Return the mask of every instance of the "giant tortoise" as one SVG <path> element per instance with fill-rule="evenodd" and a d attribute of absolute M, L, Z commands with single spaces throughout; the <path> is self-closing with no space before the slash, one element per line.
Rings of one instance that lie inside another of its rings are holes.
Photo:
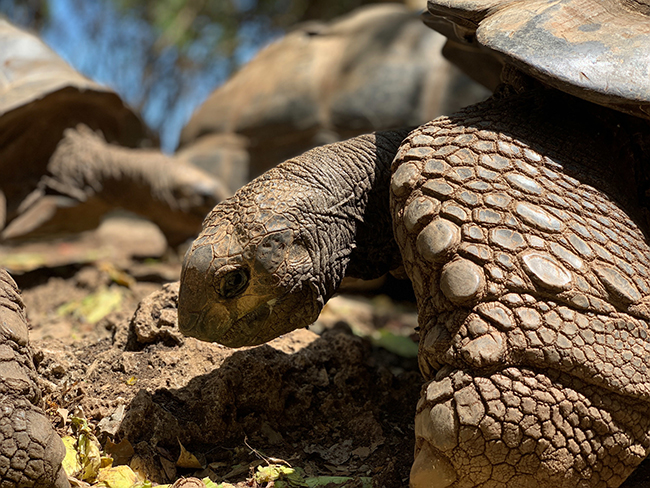
<path fill-rule="evenodd" d="M 0 19 L 0 187 L 0 229 L 3 238 L 10 238 L 66 232 L 77 232 L 94 228 L 107 211 L 119 207 L 142 215 L 158 225 L 170 244 L 176 246 L 197 234 L 207 211 L 229 193 L 224 186 L 206 173 L 178 158 L 167 157 L 158 150 L 135 148 L 148 140 L 147 129 L 136 115 L 111 90 L 81 76 L 36 37 Z"/>
<path fill-rule="evenodd" d="M 179 325 L 184 334 L 234 347 L 259 344 L 312 322 L 345 276 L 371 278 L 403 265 L 417 294 L 420 334 L 419 365 L 426 380 L 415 415 L 416 446 L 410 481 L 411 487 L 615 487 L 621 484 L 650 451 L 650 251 L 646 203 L 650 148 L 650 2 L 611 0 L 429 0 L 427 22 L 453 38 L 455 57 L 471 56 L 468 66 L 503 67 L 502 84 L 491 99 L 412 130 L 376 133 L 312 150 L 265 173 L 215 208 L 185 258 L 179 301 Z"/>

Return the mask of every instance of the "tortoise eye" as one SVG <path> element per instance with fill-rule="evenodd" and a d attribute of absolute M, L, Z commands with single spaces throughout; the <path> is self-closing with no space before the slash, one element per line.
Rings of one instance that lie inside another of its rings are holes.
<path fill-rule="evenodd" d="M 223 297 L 228 299 L 233 298 L 243 292 L 247 287 L 249 280 L 249 276 L 247 270 L 239 268 L 225 274 L 220 281 L 220 292 Z"/>

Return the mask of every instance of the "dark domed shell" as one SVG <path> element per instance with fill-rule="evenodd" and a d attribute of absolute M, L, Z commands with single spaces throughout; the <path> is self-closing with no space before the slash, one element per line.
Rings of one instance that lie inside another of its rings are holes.
<path fill-rule="evenodd" d="M 146 130 L 136 115 L 124 105 L 120 98 L 109 88 L 89 80 L 77 72 L 35 36 L 16 27 L 0 18 L 0 117 L 5 117 L 34 103 L 29 109 L 32 117 L 37 113 L 48 112 L 54 109 L 53 99 L 75 100 L 87 107 L 86 116 L 98 120 L 103 118 L 115 133 L 106 135 L 109 139 L 114 138 L 125 144 L 139 142 Z M 97 125 L 104 130 L 100 123 L 93 124 L 83 120 L 78 120 L 89 125 Z"/>
<path fill-rule="evenodd" d="M 452 39 L 484 49 L 533 77 L 551 86 L 590 101 L 645 118 L 650 118 L 650 1 L 642 0 L 535 0 L 522 2 L 487 0 L 429 0 L 428 7 L 433 19 L 427 22 Z"/>

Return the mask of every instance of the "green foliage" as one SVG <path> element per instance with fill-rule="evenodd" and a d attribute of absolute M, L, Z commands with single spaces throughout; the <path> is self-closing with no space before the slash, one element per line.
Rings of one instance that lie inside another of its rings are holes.
<path fill-rule="evenodd" d="M 270 464 L 266 466 L 259 466 L 253 477 L 256 486 L 264 486 L 268 483 L 278 488 L 307 488 L 330 487 L 349 487 L 371 488 L 372 484 L 371 478 L 366 477 L 356 478 L 341 476 L 327 476 L 305 477 L 304 472 L 299 468 L 294 468 L 278 464 Z"/>
<path fill-rule="evenodd" d="M 407 358 L 415 358 L 418 354 L 418 344 L 409 337 L 396 334 L 389 330 L 385 329 L 381 329 L 371 336 L 372 343 L 377 346 L 381 347 L 399 356 Z"/>
<path fill-rule="evenodd" d="M 113 0 L 119 8 L 142 18 L 160 31 L 159 48 L 174 46 L 185 53 L 194 42 L 210 43 L 214 53 L 231 59 L 235 55 L 237 48 L 246 43 L 251 34 L 263 40 L 285 31 L 297 23 L 310 20 L 327 20 L 367 3 L 373 3 L 369 0 L 221 0 L 216 1 L 202 0 Z"/>

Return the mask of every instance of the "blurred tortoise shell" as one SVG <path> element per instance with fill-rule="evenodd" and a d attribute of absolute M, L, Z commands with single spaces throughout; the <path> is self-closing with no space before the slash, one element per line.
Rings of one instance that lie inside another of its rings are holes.
<path fill-rule="evenodd" d="M 428 0 L 428 12 L 423 15 L 426 24 L 450 38 L 444 53 L 476 79 L 492 89 L 499 81 L 502 67 L 509 66 L 547 85 L 591 102 L 650 120 L 650 0 Z"/>

